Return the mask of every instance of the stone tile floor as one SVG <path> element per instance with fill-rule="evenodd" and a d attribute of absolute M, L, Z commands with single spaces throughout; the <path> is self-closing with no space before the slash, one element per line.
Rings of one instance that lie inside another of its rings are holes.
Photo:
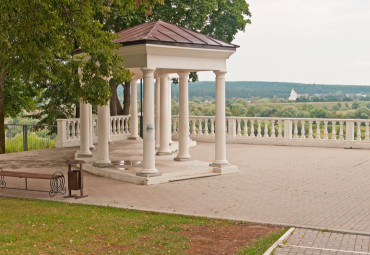
<path fill-rule="evenodd" d="M 66 199 L 61 196 L 49 198 L 47 193 L 28 192 L 12 190 L 0 190 L 0 195 L 55 200 L 76 203 L 94 204 L 153 211 L 239 220 L 320 229 L 325 229 L 355 233 L 370 234 L 370 150 L 353 150 L 333 148 L 324 148 L 229 144 L 227 148 L 228 160 L 238 166 L 241 173 L 237 174 L 182 181 L 150 186 L 137 185 L 86 174 L 85 179 L 86 194 L 90 196 L 80 200 Z M 67 149 L 56 149 L 0 155 L 0 168 L 7 169 L 43 172 L 66 171 L 65 160 L 73 157 L 76 147 Z M 197 147 L 190 149 L 194 159 L 209 162 L 213 161 L 214 143 L 199 143 Z M 41 180 L 29 184 L 39 188 L 47 188 L 48 183 Z M 13 179 L 8 181 L 9 185 L 24 185 L 24 180 Z M 126 146 L 122 141 L 122 150 Z"/>
<path fill-rule="evenodd" d="M 347 255 L 370 255 L 370 236 L 349 234 L 315 230 L 298 228 L 294 230 L 290 237 L 276 248 L 273 254 L 275 255 L 279 255 L 314 254 L 318 254 L 322 255 L 326 254 Z"/>

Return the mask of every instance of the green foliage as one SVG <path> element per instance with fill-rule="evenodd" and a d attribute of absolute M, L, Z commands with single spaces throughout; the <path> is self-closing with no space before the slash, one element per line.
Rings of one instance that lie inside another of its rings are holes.
<path fill-rule="evenodd" d="M 158 4 L 154 7 L 153 12 L 149 17 L 150 20 L 154 20 L 161 19 L 166 21 L 216 38 L 224 41 L 231 42 L 238 31 L 244 31 L 246 24 L 250 23 L 251 14 L 249 10 L 249 6 L 245 0 L 211 0 L 207 1 L 199 0 L 165 0 L 163 5 Z"/>
<path fill-rule="evenodd" d="M 248 99 L 253 102 L 263 103 L 262 98 L 266 98 L 264 103 L 284 103 L 289 96 L 292 88 L 293 88 L 300 94 L 307 94 L 311 98 L 303 97 L 307 98 L 301 102 L 307 101 L 328 102 L 351 101 L 355 99 L 361 101 L 366 101 L 370 99 L 370 86 L 322 85 L 297 83 L 277 82 L 267 82 L 245 81 L 232 82 L 228 81 L 226 83 L 226 98 L 241 98 Z M 192 98 L 196 97 L 215 98 L 215 81 L 205 81 L 203 82 L 189 83 L 189 97 Z M 179 91 L 178 86 L 172 85 L 172 90 L 177 96 Z M 357 94 L 369 95 L 367 97 L 357 96 Z M 344 96 L 348 93 L 351 97 Z M 312 96 L 316 94 L 320 94 L 320 96 Z"/>

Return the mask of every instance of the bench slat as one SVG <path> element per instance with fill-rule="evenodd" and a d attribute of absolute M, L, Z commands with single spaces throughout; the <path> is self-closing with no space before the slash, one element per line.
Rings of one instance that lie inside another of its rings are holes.
<path fill-rule="evenodd" d="M 42 179 L 51 179 L 52 177 L 52 175 L 50 174 L 44 174 L 34 173 L 22 172 L 4 171 L 0 171 L 0 176 L 5 176 L 14 177 L 25 178 Z"/>

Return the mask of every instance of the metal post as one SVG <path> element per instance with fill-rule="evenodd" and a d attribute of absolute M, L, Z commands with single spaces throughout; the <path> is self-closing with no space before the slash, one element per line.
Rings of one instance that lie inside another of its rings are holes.
<path fill-rule="evenodd" d="M 142 79 L 140 80 L 141 86 L 140 92 L 141 94 L 140 101 L 141 105 L 140 110 L 140 137 L 143 138 L 143 81 Z"/>
<path fill-rule="evenodd" d="M 28 151 L 28 137 L 27 133 L 28 131 L 28 127 L 27 125 L 23 125 L 23 151 Z"/>

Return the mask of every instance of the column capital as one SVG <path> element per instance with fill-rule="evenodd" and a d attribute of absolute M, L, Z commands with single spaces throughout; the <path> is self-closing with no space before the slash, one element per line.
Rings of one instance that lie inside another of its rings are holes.
<path fill-rule="evenodd" d="M 181 79 L 181 76 L 185 76 L 189 77 L 190 73 L 190 71 L 181 71 L 179 72 L 178 73 L 178 74 Z"/>
<path fill-rule="evenodd" d="M 217 78 L 224 78 L 227 72 L 228 71 L 219 70 L 215 70 L 214 73 L 215 73 Z"/>
<path fill-rule="evenodd" d="M 147 67 L 145 68 L 141 68 L 141 71 L 143 72 L 143 76 L 145 77 L 148 76 L 152 77 L 150 76 L 154 76 L 154 73 L 156 69 L 155 68 L 151 68 Z"/>

